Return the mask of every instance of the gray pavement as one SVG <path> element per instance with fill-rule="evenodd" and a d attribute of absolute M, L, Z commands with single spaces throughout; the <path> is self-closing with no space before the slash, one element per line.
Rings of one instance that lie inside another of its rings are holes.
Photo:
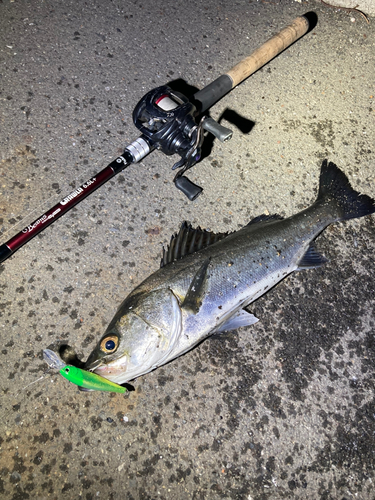
<path fill-rule="evenodd" d="M 207 340 L 184 356 L 134 381 L 135 390 L 124 395 L 81 392 L 59 375 L 47 373 L 41 350 L 67 342 L 85 360 L 125 296 L 158 266 L 161 250 L 183 220 L 217 231 L 235 230 L 263 212 L 289 216 L 310 204 L 315 198 L 321 160 L 328 157 L 345 171 L 356 189 L 375 197 L 375 19 L 366 20 L 356 12 L 332 9 L 316 1 L 192 1 L 13 1 L 0 1 L 0 218 L 3 243 L 115 158 L 138 134 L 130 117 L 135 104 L 149 89 L 178 78 L 201 89 L 297 17 L 312 9 L 320 18 L 315 29 L 225 97 L 210 112 L 217 119 L 227 110 L 222 123 L 235 129 L 231 143 L 214 143 L 210 154 L 189 172 L 190 179 L 205 188 L 203 194 L 193 203 L 174 187 L 171 167 L 175 159 L 156 152 L 124 171 L 0 265 L 1 320 L 0 379 L 0 497 L 6 499 L 231 499 L 250 500 L 281 499 L 374 499 L 375 410 L 374 399 L 374 293 L 375 249 L 374 216 L 332 226 L 318 238 L 317 246 L 330 260 L 323 268 L 294 274 L 252 305 L 252 312 L 261 320 L 256 325 Z M 242 121 L 255 123 L 250 132 L 240 131 Z"/>

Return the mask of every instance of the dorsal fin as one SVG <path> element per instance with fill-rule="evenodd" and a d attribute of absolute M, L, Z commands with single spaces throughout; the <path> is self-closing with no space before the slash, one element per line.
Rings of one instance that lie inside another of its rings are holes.
<path fill-rule="evenodd" d="M 277 214 L 274 214 L 270 215 L 262 214 L 252 219 L 247 225 L 248 226 L 254 224 L 261 223 L 274 222 L 278 220 L 282 220 L 285 218 Z"/>
<path fill-rule="evenodd" d="M 160 265 L 161 268 L 170 263 L 209 246 L 226 237 L 230 233 L 215 233 L 206 230 L 202 230 L 200 227 L 194 228 L 185 221 L 182 224 L 178 233 L 172 236 L 169 244 L 166 249 L 163 246 L 163 254 Z"/>

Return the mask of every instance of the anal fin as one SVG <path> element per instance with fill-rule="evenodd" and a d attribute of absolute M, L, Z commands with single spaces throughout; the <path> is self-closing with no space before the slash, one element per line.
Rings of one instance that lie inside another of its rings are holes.
<path fill-rule="evenodd" d="M 310 269 L 319 267 L 329 261 L 325 257 L 315 250 L 314 244 L 310 244 L 306 252 L 299 263 L 297 270 Z"/>

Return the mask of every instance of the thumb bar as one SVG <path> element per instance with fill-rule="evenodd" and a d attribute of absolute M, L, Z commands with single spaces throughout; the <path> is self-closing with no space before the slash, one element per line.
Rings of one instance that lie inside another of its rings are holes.
<path fill-rule="evenodd" d="M 315 27 L 317 18 L 316 13 L 310 12 L 297 18 L 288 26 L 275 35 L 257 49 L 250 55 L 231 68 L 227 73 L 221 76 L 194 95 L 194 100 L 200 102 L 199 111 L 202 113 L 208 109 L 228 92 L 263 66 L 301 37 Z"/>

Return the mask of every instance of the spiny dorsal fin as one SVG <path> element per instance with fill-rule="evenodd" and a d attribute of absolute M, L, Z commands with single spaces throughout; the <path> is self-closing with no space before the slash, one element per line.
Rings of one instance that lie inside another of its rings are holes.
<path fill-rule="evenodd" d="M 214 233 L 206 230 L 202 230 L 200 227 L 194 228 L 185 221 L 182 225 L 178 233 L 172 236 L 169 246 L 165 249 L 163 246 L 163 254 L 160 265 L 161 268 L 170 263 L 209 246 L 226 237 L 230 233 Z"/>

